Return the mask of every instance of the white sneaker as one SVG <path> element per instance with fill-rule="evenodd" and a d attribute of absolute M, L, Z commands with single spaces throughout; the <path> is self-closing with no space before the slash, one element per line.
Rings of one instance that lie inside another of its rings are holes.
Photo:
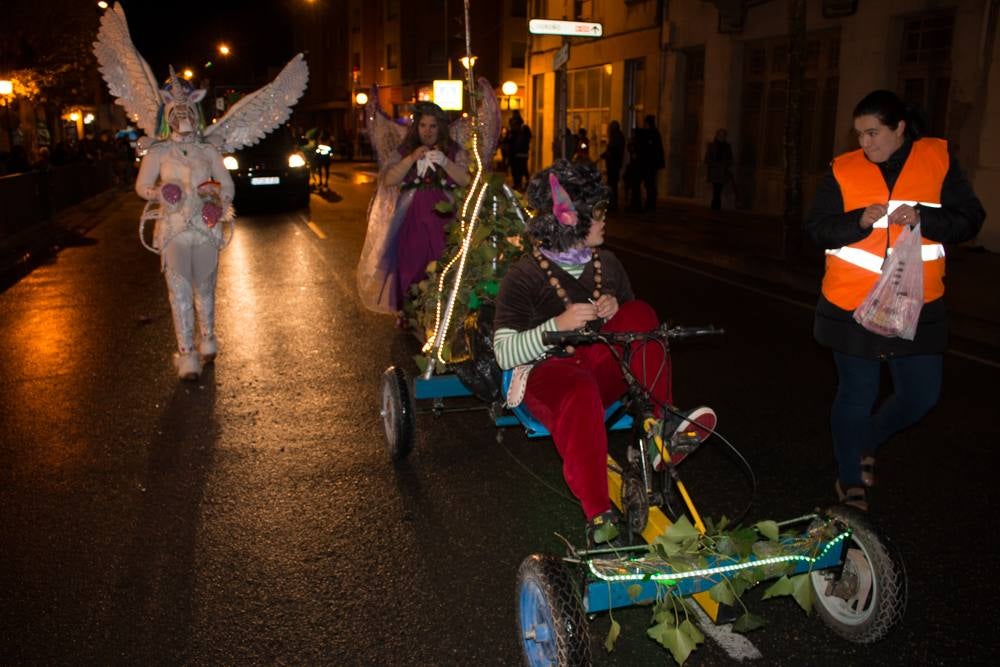
<path fill-rule="evenodd" d="M 216 338 L 214 336 L 202 339 L 199 344 L 199 351 L 201 363 L 205 365 L 213 363 L 217 355 L 218 350 Z"/>
<path fill-rule="evenodd" d="M 191 352 L 187 353 L 175 353 L 174 358 L 174 363 L 178 373 L 178 377 L 182 380 L 189 381 L 197 381 L 202 371 L 202 366 L 197 352 Z"/>

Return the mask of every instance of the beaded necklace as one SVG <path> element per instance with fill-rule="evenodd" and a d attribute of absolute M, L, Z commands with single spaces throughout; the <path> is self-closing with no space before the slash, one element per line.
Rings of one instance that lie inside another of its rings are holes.
<path fill-rule="evenodd" d="M 543 256 L 537 246 L 532 249 L 532 254 L 539 266 L 547 275 L 549 284 L 554 288 L 557 294 L 563 301 L 568 306 L 572 303 L 565 289 L 561 285 L 558 278 L 553 274 L 552 267 L 552 262 Z M 591 249 L 591 260 L 594 266 L 594 284 L 593 297 L 595 300 L 601 297 L 602 277 L 602 264 L 597 253 L 596 249 Z"/>

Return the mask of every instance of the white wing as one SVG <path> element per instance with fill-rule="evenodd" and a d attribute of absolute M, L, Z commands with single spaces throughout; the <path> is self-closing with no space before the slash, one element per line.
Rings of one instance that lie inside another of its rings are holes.
<path fill-rule="evenodd" d="M 160 104 L 159 86 L 149 66 L 136 49 L 131 39 L 124 11 L 117 3 L 113 8 L 103 14 L 97 40 L 94 44 L 94 52 L 100 65 L 99 69 L 117 103 L 124 107 L 129 116 L 137 118 L 137 124 L 150 136 L 155 136 L 157 112 Z"/>
<path fill-rule="evenodd" d="M 499 105 L 492 87 L 487 79 L 480 77 L 477 81 L 477 109 L 475 119 L 475 126 L 479 132 L 479 151 L 483 164 L 488 165 L 492 164 L 492 156 L 496 149 L 501 123 Z M 464 147 L 469 140 L 474 126 L 471 118 L 460 118 L 450 123 L 449 132 L 451 138 Z"/>
<path fill-rule="evenodd" d="M 399 161 L 400 156 L 398 150 L 407 131 L 407 127 L 399 124 L 392 120 L 381 108 L 378 101 L 377 89 L 373 88 L 365 107 L 369 140 L 373 146 L 380 169 L 384 169 L 388 166 Z"/>
<path fill-rule="evenodd" d="M 308 82 L 308 67 L 301 52 L 289 62 L 272 82 L 241 99 L 216 123 L 206 128 L 204 134 L 205 138 L 224 152 L 231 152 L 258 142 L 267 134 L 285 122 L 291 114 L 291 108 L 301 97 Z"/>

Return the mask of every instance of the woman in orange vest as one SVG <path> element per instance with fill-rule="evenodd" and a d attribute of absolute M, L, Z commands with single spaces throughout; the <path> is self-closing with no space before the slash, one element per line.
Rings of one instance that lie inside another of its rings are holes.
<path fill-rule="evenodd" d="M 939 400 L 943 355 L 947 342 L 947 313 L 944 300 L 945 243 L 961 243 L 977 236 L 986 215 L 969 182 L 944 140 L 920 137 L 919 116 L 909 111 L 893 92 L 878 89 L 863 98 L 853 110 L 854 127 L 861 148 L 837 157 L 819 187 L 804 227 L 812 240 L 826 251 L 826 268 L 815 316 L 814 333 L 818 343 L 833 350 L 839 381 L 831 412 L 831 424 L 838 474 L 836 489 L 840 501 L 868 511 L 870 490 L 875 484 L 875 457 L 879 446 L 897 432 L 918 422 Z M 882 262 L 904 226 L 920 223 L 923 240 L 924 302 L 914 340 L 885 337 L 868 331 L 853 320 L 853 312 L 877 282 Z M 876 409 L 883 362 L 889 365 L 894 393 Z"/>

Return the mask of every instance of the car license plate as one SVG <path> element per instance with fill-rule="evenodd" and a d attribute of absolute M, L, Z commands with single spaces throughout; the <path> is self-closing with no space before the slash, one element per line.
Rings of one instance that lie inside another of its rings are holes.
<path fill-rule="evenodd" d="M 251 178 L 251 185 L 275 185 L 280 183 L 280 177 L 273 176 L 271 177 L 255 177 Z"/>

